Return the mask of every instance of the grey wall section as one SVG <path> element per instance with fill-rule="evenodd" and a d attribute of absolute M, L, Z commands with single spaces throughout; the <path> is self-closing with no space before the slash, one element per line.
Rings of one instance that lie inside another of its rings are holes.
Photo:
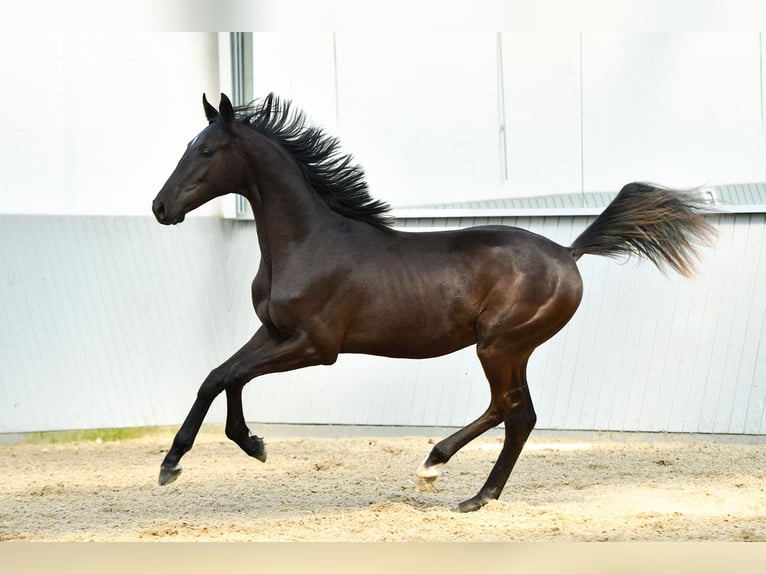
<path fill-rule="evenodd" d="M 160 227 L 151 218 L 0 216 L 0 432 L 170 424 L 181 422 L 206 374 L 238 348 L 259 325 L 250 305 L 249 285 L 259 263 L 254 223 L 195 217 L 174 228 Z M 698 280 L 663 275 L 647 264 L 627 263 L 587 256 L 579 262 L 586 294 L 579 311 L 563 331 L 535 352 L 530 363 L 529 381 L 538 416 L 538 428 L 766 434 L 766 259 L 765 214 L 710 215 L 721 235 L 715 248 L 706 253 Z M 445 357 L 423 361 L 397 360 L 363 356 L 342 356 L 335 365 L 267 376 L 245 387 L 246 416 L 252 421 L 333 424 L 461 426 L 478 416 L 489 403 L 488 387 L 472 348 Z M 517 224 L 567 245 L 593 219 L 586 217 L 401 220 L 401 227 L 438 228 L 495 223 Z M 223 421 L 225 411 L 222 397 L 214 404 L 207 421 Z"/>
<path fill-rule="evenodd" d="M 234 346 L 237 333 L 251 331 L 258 322 L 252 314 L 235 313 L 249 296 L 249 277 L 259 261 L 254 225 L 211 218 L 191 218 L 180 228 L 164 228 L 147 217 L 73 217 L 0 215 L 0 432 L 131 426 L 179 423 L 193 399 L 196 387 L 215 364 L 223 360 Z M 217 404 L 211 418 L 222 418 L 222 408 Z M 235 254 L 242 254 L 245 260 L 237 262 Z"/>

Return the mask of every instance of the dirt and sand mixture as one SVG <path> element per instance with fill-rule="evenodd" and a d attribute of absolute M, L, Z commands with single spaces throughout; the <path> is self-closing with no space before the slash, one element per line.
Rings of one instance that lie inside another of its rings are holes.
<path fill-rule="evenodd" d="M 479 438 L 456 455 L 444 468 L 435 491 L 416 492 L 415 469 L 439 437 L 355 438 L 266 437 L 269 460 L 264 464 L 249 458 L 218 432 L 203 430 L 193 450 L 184 457 L 184 471 L 176 482 L 163 488 L 155 483 L 160 462 L 173 434 L 156 433 L 132 440 L 0 445 L 0 540 L 63 541 L 148 541 L 152 540 L 233 541 L 552 541 L 766 540 L 766 444 L 726 444 L 702 440 L 624 441 L 531 439 L 499 500 L 472 514 L 451 513 L 450 507 L 474 494 L 484 482 L 501 444 L 497 437 Z"/>

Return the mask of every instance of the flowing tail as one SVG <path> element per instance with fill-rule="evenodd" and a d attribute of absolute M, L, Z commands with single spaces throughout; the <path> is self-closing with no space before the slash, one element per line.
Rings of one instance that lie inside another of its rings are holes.
<path fill-rule="evenodd" d="M 585 254 L 613 257 L 637 255 L 649 259 L 662 271 L 665 264 L 685 276 L 693 276 L 699 257 L 699 247 L 711 245 L 717 231 L 705 220 L 702 211 L 710 207 L 693 191 L 674 190 L 645 183 L 631 183 L 626 185 L 606 208 L 574 242 L 570 248 L 575 261 Z"/>

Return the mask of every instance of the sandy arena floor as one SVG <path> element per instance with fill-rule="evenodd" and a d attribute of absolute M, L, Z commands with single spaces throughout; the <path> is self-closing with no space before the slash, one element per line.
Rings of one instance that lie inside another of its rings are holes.
<path fill-rule="evenodd" d="M 445 466 L 436 491 L 416 492 L 415 469 L 439 437 L 384 438 L 266 438 L 269 460 L 264 464 L 249 458 L 217 431 L 203 430 L 194 449 L 183 459 L 184 472 L 176 482 L 163 488 L 156 485 L 157 470 L 173 434 L 163 433 L 117 442 L 94 441 L 44 445 L 36 444 L 0 445 L 0 541 L 150 541 L 154 540 L 265 541 L 683 541 L 695 540 L 766 541 L 766 444 L 723 444 L 682 440 L 623 442 L 531 439 L 500 500 L 473 514 L 455 514 L 449 507 L 473 495 L 484 482 L 500 446 L 499 438 L 478 438 Z"/>

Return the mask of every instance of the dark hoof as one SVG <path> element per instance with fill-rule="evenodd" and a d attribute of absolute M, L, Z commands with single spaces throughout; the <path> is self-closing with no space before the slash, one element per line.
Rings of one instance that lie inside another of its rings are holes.
<path fill-rule="evenodd" d="M 161 468 L 158 480 L 159 485 L 162 486 L 166 485 L 175 481 L 181 473 L 183 469 L 179 466 L 175 466 L 177 467 L 169 468 L 161 467 Z"/>
<path fill-rule="evenodd" d="M 262 462 L 266 462 L 267 456 L 264 443 L 262 438 L 255 436 L 250 436 L 242 448 L 249 456 L 253 457 Z"/>
<path fill-rule="evenodd" d="M 478 495 L 461 503 L 456 507 L 452 509 L 455 512 L 464 513 L 477 511 L 488 503 L 490 501 L 488 499 L 484 499 Z"/>

